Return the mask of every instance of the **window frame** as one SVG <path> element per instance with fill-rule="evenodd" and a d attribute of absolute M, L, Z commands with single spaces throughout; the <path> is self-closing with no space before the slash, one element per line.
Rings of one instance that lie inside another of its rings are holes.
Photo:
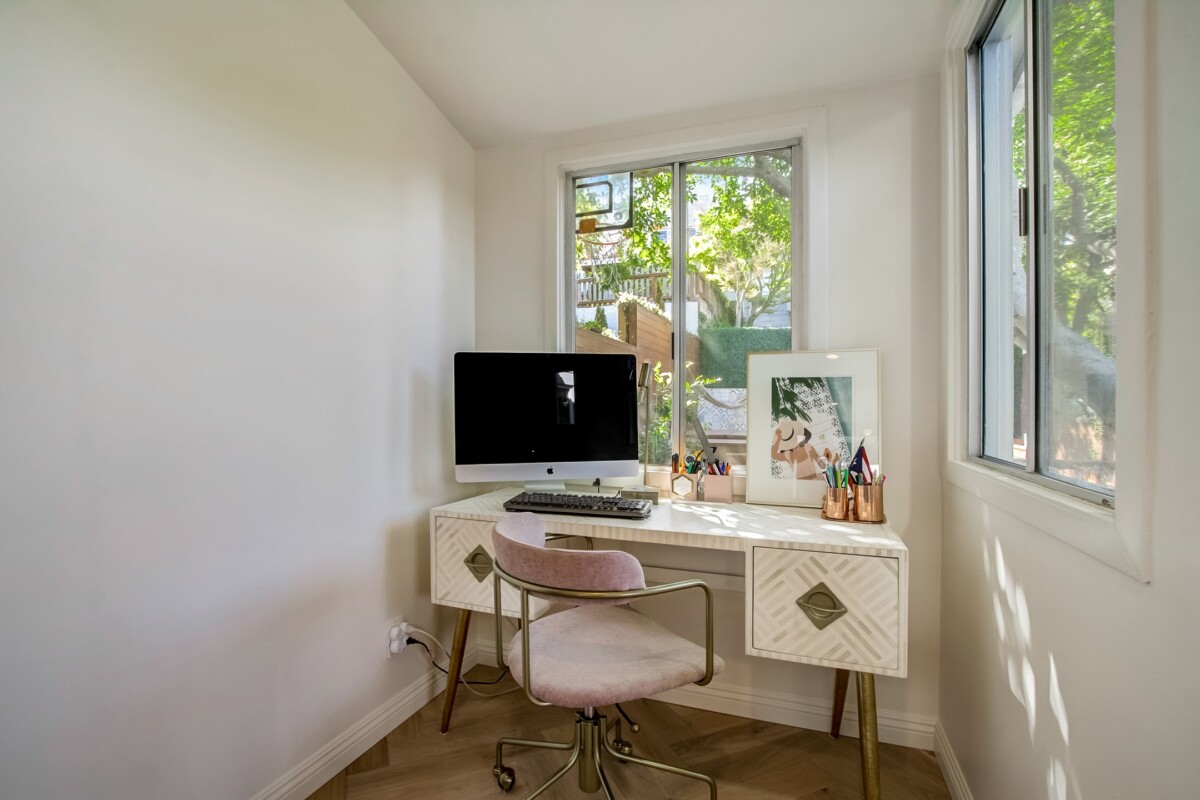
<path fill-rule="evenodd" d="M 791 158 L 791 197 L 799 199 L 791 204 L 791 237 L 793 245 L 790 249 L 791 292 L 790 301 L 791 350 L 802 350 L 805 340 L 802 314 L 805 298 L 805 266 L 803 254 L 806 243 L 804 191 L 805 148 L 802 137 L 792 137 L 787 140 L 764 142 L 732 148 L 721 148 L 635 162 L 573 170 L 563 175 L 564 220 L 568 226 L 564 233 L 560 267 L 564 273 L 562 283 L 564 316 L 571 320 L 577 303 L 577 283 L 575 277 L 576 238 L 574 181 L 594 176 L 659 168 L 669 168 L 672 178 L 672 234 L 671 249 L 673 370 L 672 375 L 672 409 L 685 409 L 686 303 L 681 302 L 686 285 L 688 227 L 675 224 L 681 210 L 684 219 L 687 213 L 686 168 L 692 163 L 771 151 L 789 150 Z M 671 420 L 671 439 L 674 451 L 681 453 L 687 451 L 685 421 L 674 413 Z M 567 323 L 562 331 L 561 350 L 575 350 L 576 325 Z M 650 469 L 667 470 L 663 465 L 650 465 Z"/>
<path fill-rule="evenodd" d="M 1115 43 L 1117 116 L 1121 130 L 1117 142 L 1117 187 L 1122 225 L 1122 268 L 1117 275 L 1117 329 L 1121 344 L 1117 357 L 1120 373 L 1117 444 L 1121 457 L 1121 504 L 1111 509 L 1041 485 L 977 457 L 980 385 L 980 248 L 978 135 L 978 77 L 969 50 L 990 24 L 996 5 L 990 0 L 963 0 L 950 23 L 942 69 L 944 231 L 943 244 L 945 462 L 943 472 L 948 491 L 978 500 L 983 530 L 991 530 L 990 520 L 1008 519 L 1005 529 L 1046 535 L 1138 581 L 1148 583 L 1151 578 L 1152 497 L 1156 468 L 1152 439 L 1157 392 L 1155 378 L 1157 324 L 1154 309 L 1159 264 L 1155 242 L 1160 167 L 1155 158 L 1154 22 L 1149 0 L 1121 0 L 1116 4 Z"/>
<path fill-rule="evenodd" d="M 566 350 L 573 339 L 575 312 L 573 305 L 573 260 L 574 224 L 564 213 L 569 187 L 568 174 L 608 172 L 630 165 L 656 165 L 676 159 L 697 160 L 706 155 L 761 151 L 775 144 L 799 140 L 801 157 L 799 205 L 801 242 L 792 252 L 803 263 L 800 285 L 793 285 L 794 297 L 798 291 L 802 305 L 793 305 L 793 345 L 814 349 L 827 349 L 831 318 L 828 264 L 828 183 L 827 110 L 820 106 L 773 114 L 549 149 L 544 154 L 544 218 L 549 221 L 545 231 L 544 307 L 546 311 L 543 345 L 547 350 Z M 744 493 L 744 476 L 735 474 L 734 493 Z"/>
<path fill-rule="evenodd" d="M 1026 74 L 1025 87 L 1026 141 L 1025 198 L 1026 250 L 1030 276 L 1026 288 L 1028 338 L 1033 342 L 1029 348 L 1025 391 L 1029 417 L 1025 464 L 1011 461 L 986 453 L 985 430 L 985 402 L 990 394 L 983 378 L 988 374 L 984 330 L 987 311 L 988 259 L 987 189 L 983 176 L 987 156 L 983 131 L 987 124 L 983 44 L 1001 16 L 1006 0 L 994 0 L 982 17 L 966 51 L 968 84 L 971 94 L 968 149 L 975 181 L 970 201 L 976 235 L 971 246 L 978 252 L 972 279 L 978 287 L 972 310 L 972 326 L 977 329 L 971 348 L 972 389 L 968 457 L 977 464 L 1107 509 L 1116 508 L 1116 491 L 1091 488 L 1044 473 L 1041 445 L 1050 440 L 1049 400 L 1050 337 L 1044 333 L 1053 323 L 1053 308 L 1041 298 L 1050 296 L 1053 260 L 1049 232 L 1053 210 L 1050 179 L 1053 149 L 1050 116 L 1050 3 L 1039 0 L 1020 0 L 1025 17 Z"/>

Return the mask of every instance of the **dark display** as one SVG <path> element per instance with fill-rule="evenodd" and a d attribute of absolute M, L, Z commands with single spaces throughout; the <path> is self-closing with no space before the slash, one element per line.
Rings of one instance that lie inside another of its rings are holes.
<path fill-rule="evenodd" d="M 487 353 L 465 352 L 455 354 L 454 380 L 456 477 L 461 481 L 615 476 L 637 473 L 637 365 L 634 355 L 554 353 Z"/>

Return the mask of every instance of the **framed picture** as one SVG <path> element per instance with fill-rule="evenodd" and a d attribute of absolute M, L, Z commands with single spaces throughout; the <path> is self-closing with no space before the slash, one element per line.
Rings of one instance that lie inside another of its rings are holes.
<path fill-rule="evenodd" d="M 747 357 L 747 502 L 783 505 L 819 507 L 826 485 L 823 473 L 827 451 L 838 456 L 837 466 L 846 466 L 862 440 L 873 467 L 881 463 L 879 354 L 875 349 L 812 352 L 749 353 Z"/>

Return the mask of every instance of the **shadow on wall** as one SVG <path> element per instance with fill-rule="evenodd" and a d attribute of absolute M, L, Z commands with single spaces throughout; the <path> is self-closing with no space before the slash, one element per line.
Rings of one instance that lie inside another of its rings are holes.
<path fill-rule="evenodd" d="M 991 590 L 997 648 L 1001 669 L 1007 673 L 1010 693 L 1024 709 L 1031 751 L 1035 759 L 1043 759 L 1048 800 L 1083 800 L 1070 753 L 1070 733 L 1069 718 L 1053 653 L 1048 651 L 1043 658 L 1034 651 L 1031 615 L 1022 583 L 1007 565 L 1000 542 L 993 537 L 990 543 L 985 539 L 981 541 L 981 555 L 984 574 Z"/>

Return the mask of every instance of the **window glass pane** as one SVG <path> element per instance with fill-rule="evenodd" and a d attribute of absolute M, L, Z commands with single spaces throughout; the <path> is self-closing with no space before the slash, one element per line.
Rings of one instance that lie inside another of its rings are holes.
<path fill-rule="evenodd" d="M 716 447 L 718 458 L 738 466 L 745 463 L 746 413 L 746 353 L 792 349 L 792 165 L 790 148 L 744 155 L 685 164 L 687 208 L 685 376 L 686 402 L 685 438 L 688 451 Z"/>
<path fill-rule="evenodd" d="M 672 174 L 669 166 L 634 172 L 575 179 L 576 213 L 575 284 L 576 352 L 635 354 L 639 364 L 647 360 L 654 369 L 654 397 L 650 413 L 650 464 L 669 464 L 673 447 L 671 441 L 671 373 L 674 365 L 671 350 L 671 228 Z M 646 409 L 643 395 L 638 401 L 643 443 L 639 458 L 645 454 Z"/>
<path fill-rule="evenodd" d="M 1050 172 L 1051 210 L 1048 252 L 1051 262 L 1042 281 L 1049 301 L 1043 311 L 1049 343 L 1048 368 L 1045 372 L 1046 442 L 1041 448 L 1040 467 L 1046 474 L 1085 486 L 1110 491 L 1115 489 L 1115 408 L 1116 394 L 1115 345 L 1116 202 L 1115 172 L 1113 0 L 1056 0 L 1050 8 L 1050 131 L 1054 160 Z"/>
<path fill-rule="evenodd" d="M 1029 260 L 1027 242 L 1020 225 L 1023 186 L 1026 182 L 1026 49 L 1024 45 L 1025 19 L 1022 1 L 1006 2 L 983 44 L 980 57 L 981 95 L 980 135 L 982 140 L 983 246 L 983 452 L 986 456 L 1017 464 L 1025 465 L 1029 430 L 1030 396 L 1028 297 Z"/>

